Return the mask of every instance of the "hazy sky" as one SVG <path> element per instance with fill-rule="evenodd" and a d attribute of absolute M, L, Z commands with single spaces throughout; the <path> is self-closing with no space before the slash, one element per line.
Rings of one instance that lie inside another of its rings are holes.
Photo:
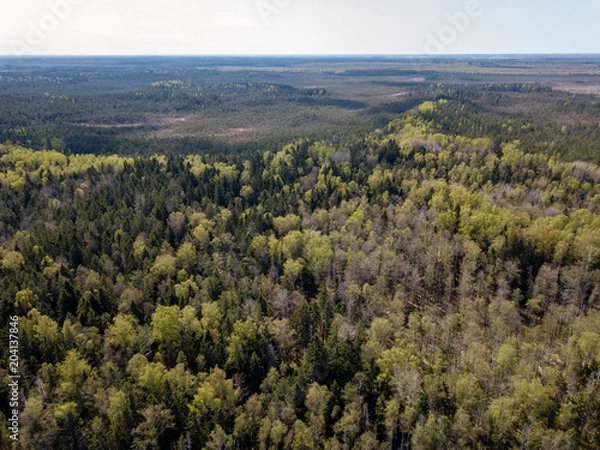
<path fill-rule="evenodd" d="M 342 0 L 29 0 L 5 1 L 0 9 L 0 54 L 323 54 L 522 53 L 600 53 L 600 1 L 596 0 Z"/>

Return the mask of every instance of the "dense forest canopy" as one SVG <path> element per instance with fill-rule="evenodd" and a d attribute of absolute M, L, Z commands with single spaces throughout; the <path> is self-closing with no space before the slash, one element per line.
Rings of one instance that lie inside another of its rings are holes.
<path fill-rule="evenodd" d="M 0 289 L 1 317 L 18 317 L 21 408 L 19 442 L 9 439 L 9 385 L 0 386 L 0 440 L 2 448 L 99 450 L 142 449 L 600 449 L 600 226 L 599 107 L 593 96 L 561 91 L 531 75 L 542 67 L 518 61 L 451 63 L 445 70 L 431 61 L 394 70 L 391 62 L 308 61 L 296 59 L 283 71 L 280 60 L 269 60 L 254 71 L 245 66 L 221 71 L 222 59 L 202 68 L 119 68 L 88 67 L 84 76 L 56 66 L 0 76 Z M 247 137 L 214 135 L 227 128 L 248 127 L 251 119 L 268 122 L 269 133 Z M 0 345 L 0 376 L 7 381 L 11 351 L 5 338 Z M 577 67 L 584 76 L 597 76 L 588 62 Z M 11 320 L 1 323 L 2 336 L 9 336 Z M 558 74 L 564 62 L 548 62 Z M 453 83 L 436 82 L 444 73 Z M 489 74 L 515 70 L 516 76 Z M 325 116 L 327 127 L 316 125 Z"/>
<path fill-rule="evenodd" d="M 449 101 L 426 102 L 409 115 L 347 146 L 338 147 L 303 139 L 273 151 L 220 155 L 95 156 L 1 145 L 0 305 L 3 317 L 19 315 L 24 407 L 19 448 L 103 449 L 196 448 L 526 448 L 555 449 L 598 448 L 600 444 L 600 312 L 598 308 L 600 253 L 600 168 L 590 163 L 566 163 L 542 154 L 522 152 L 518 141 L 497 146 L 494 140 L 439 133 L 424 117 L 444 113 Z"/>

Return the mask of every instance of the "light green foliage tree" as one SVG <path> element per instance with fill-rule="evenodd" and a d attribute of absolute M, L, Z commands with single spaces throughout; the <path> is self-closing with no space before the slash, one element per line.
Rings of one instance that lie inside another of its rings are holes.
<path fill-rule="evenodd" d="M 166 408 L 160 405 L 152 405 L 140 412 L 145 420 L 133 430 L 134 438 L 132 448 L 138 450 L 146 450 L 150 449 L 155 450 L 162 448 L 161 439 L 165 432 L 173 428 L 174 424 L 172 413 Z"/>
<path fill-rule="evenodd" d="M 311 428 L 314 433 L 314 436 L 317 443 L 323 439 L 325 432 L 326 409 L 331 395 L 327 387 L 325 386 L 321 386 L 317 383 L 313 383 L 309 388 L 306 397 L 306 407 L 308 411 L 308 421 Z"/>
<path fill-rule="evenodd" d="M 284 236 L 293 231 L 298 229 L 301 224 L 301 218 L 295 215 L 291 214 L 284 217 L 278 217 L 273 220 L 273 225 L 275 229 L 280 236 Z"/>
<path fill-rule="evenodd" d="M 178 264 L 178 266 L 188 270 L 192 268 L 196 264 L 197 260 L 197 254 L 196 247 L 190 242 L 186 242 L 181 245 L 177 251 L 176 255 Z"/>
<path fill-rule="evenodd" d="M 171 277 L 175 275 L 176 271 L 177 263 L 177 259 L 173 256 L 169 254 L 163 254 L 158 256 L 157 256 L 155 261 L 150 270 L 153 275 L 160 277 Z"/>
<path fill-rule="evenodd" d="M 201 435 L 208 437 L 211 431 L 219 424 L 225 424 L 235 415 L 237 403 L 240 396 L 240 390 L 234 387 L 233 380 L 227 379 L 224 371 L 217 368 L 212 371 L 199 386 L 189 406 L 190 415 L 190 419 L 195 426 L 200 430 Z"/>
<path fill-rule="evenodd" d="M 177 306 L 159 306 L 153 315 L 151 324 L 152 336 L 161 345 L 164 350 L 166 359 L 170 363 L 180 350 L 184 352 L 188 358 L 192 358 L 196 342 L 202 330 L 201 323 L 196 315 L 196 311 L 193 307 L 188 305 L 181 309 Z"/>
<path fill-rule="evenodd" d="M 25 262 L 23 256 L 20 252 L 16 251 L 11 251 L 4 256 L 0 262 L 0 267 L 5 270 L 16 271 L 20 269 Z"/>
<path fill-rule="evenodd" d="M 448 422 L 445 417 L 436 418 L 431 413 L 423 425 L 417 425 L 414 432 L 413 441 L 413 447 L 417 450 L 433 450 L 443 448 L 449 442 L 449 437 L 447 434 Z"/>
<path fill-rule="evenodd" d="M 72 350 L 67 353 L 64 361 L 57 365 L 57 373 L 59 377 L 58 391 L 66 398 L 75 398 L 79 394 L 84 383 L 93 372 L 91 367 L 81 356 L 76 350 Z"/>
<path fill-rule="evenodd" d="M 125 360 L 129 360 L 133 355 L 135 353 L 140 342 L 140 337 L 138 333 L 136 320 L 132 316 L 120 314 L 115 317 L 112 325 L 110 325 L 107 331 L 105 341 L 109 345 L 122 355 Z"/>

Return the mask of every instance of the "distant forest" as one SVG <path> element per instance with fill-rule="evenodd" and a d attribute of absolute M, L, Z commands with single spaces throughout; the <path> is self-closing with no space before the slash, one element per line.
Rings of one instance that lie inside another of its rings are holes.
<path fill-rule="evenodd" d="M 435 59 L 429 60 L 360 58 L 356 60 L 341 58 L 205 58 L 170 58 L 106 59 L 100 58 L 0 59 L 0 141 L 35 149 L 52 149 L 68 153 L 138 155 L 208 153 L 238 153 L 248 151 L 276 150 L 291 142 L 301 139 L 321 140 L 333 145 L 347 145 L 378 129 L 426 101 L 450 100 L 445 106 L 424 117 L 437 131 L 474 138 L 492 138 L 499 142 L 520 141 L 525 152 L 543 153 L 569 161 L 583 160 L 600 164 L 600 60 L 591 58 L 578 60 L 550 58 L 532 62 L 520 60 Z"/>

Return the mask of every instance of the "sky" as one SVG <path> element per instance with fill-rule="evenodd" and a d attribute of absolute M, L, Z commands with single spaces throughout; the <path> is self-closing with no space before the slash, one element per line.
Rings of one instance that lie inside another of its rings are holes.
<path fill-rule="evenodd" d="M 499 54 L 542 53 L 600 53 L 600 2 L 596 0 L 334 0 L 29 0 L 5 1 L 0 10 L 0 55 L 133 55 L 298 54 Z"/>

